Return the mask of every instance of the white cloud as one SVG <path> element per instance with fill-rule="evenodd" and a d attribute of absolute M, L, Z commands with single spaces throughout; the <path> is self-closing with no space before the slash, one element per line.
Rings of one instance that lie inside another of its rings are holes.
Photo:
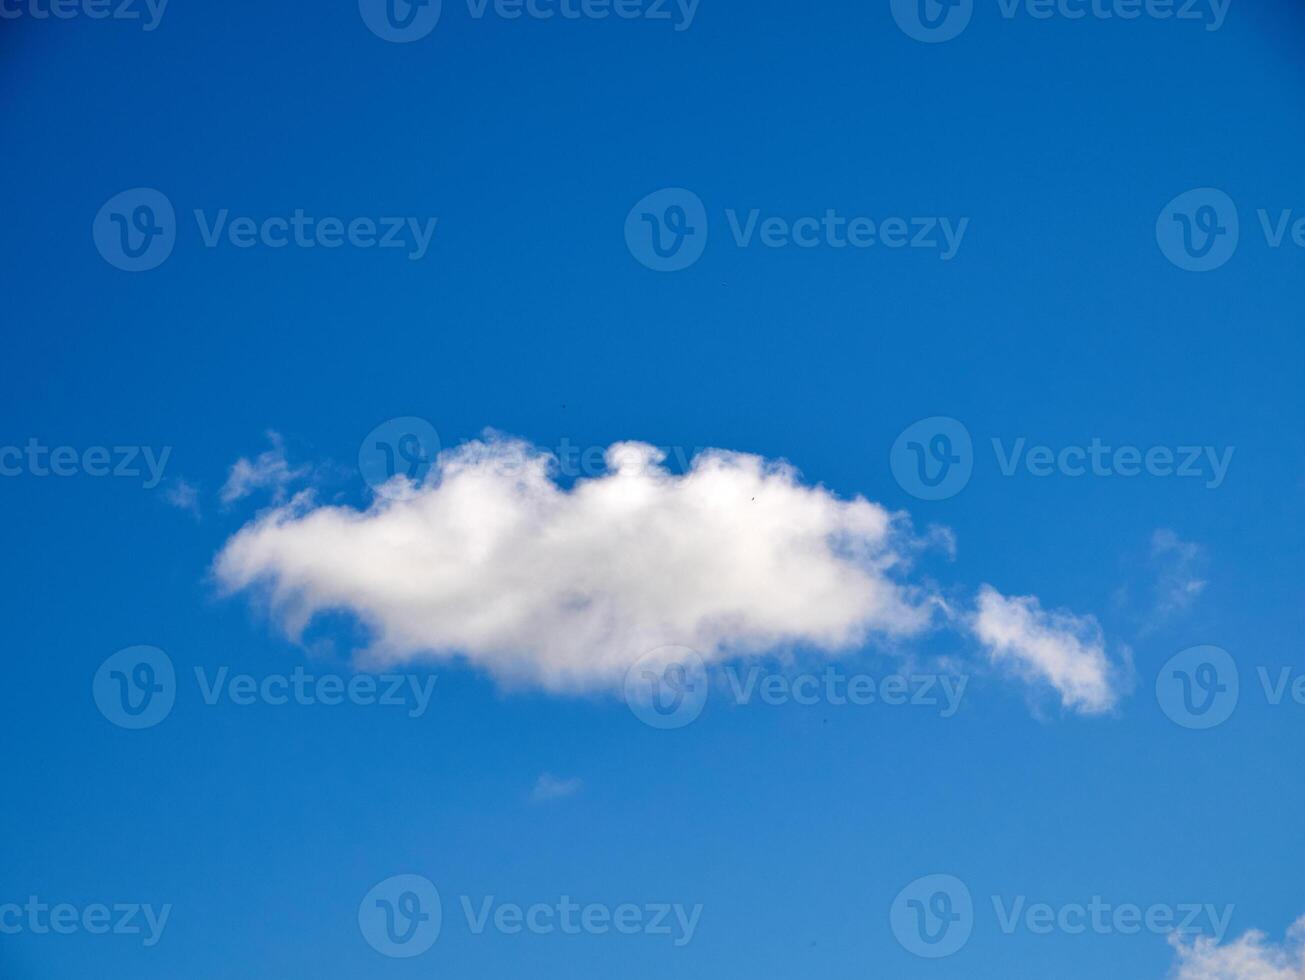
<path fill-rule="evenodd" d="M 1172 974 L 1173 980 L 1305 980 L 1305 916 L 1291 925 L 1283 944 L 1271 943 L 1261 931 L 1251 930 L 1233 942 L 1219 947 L 1210 937 L 1197 937 L 1189 946 L 1176 936 L 1170 937 L 1177 953 L 1177 961 Z"/>
<path fill-rule="evenodd" d="M 549 476 L 550 457 L 519 441 L 492 438 L 443 452 L 425 483 L 408 500 L 382 495 L 364 511 L 297 500 L 265 514 L 228 540 L 215 562 L 216 579 L 228 591 L 257 588 L 266 593 L 288 632 L 296 636 L 317 613 L 348 610 L 370 627 L 372 662 L 461 656 L 503 680 L 535 683 L 556 691 L 619 687 L 626 668 L 649 650 L 670 644 L 690 646 L 711 662 L 795 645 L 835 652 L 860 646 L 870 637 L 904 637 L 928 627 L 930 599 L 901 582 L 897 572 L 908 552 L 905 521 L 863 498 L 843 500 L 821 487 L 805 485 L 791 466 L 721 449 L 700 453 L 681 476 L 664 469 L 660 451 L 641 443 L 618 443 L 607 449 L 608 472 L 563 489 Z"/>
<path fill-rule="evenodd" d="M 546 772 L 539 776 L 532 792 L 532 799 L 537 802 L 544 802 L 568 797 L 576 794 L 583 786 L 582 780 L 578 778 L 569 778 L 563 779 Z"/>
<path fill-rule="evenodd" d="M 1173 530 L 1159 529 L 1153 533 L 1151 544 L 1151 558 L 1156 570 L 1154 619 L 1162 620 L 1180 612 L 1186 611 L 1203 591 L 1207 583 L 1201 575 L 1206 562 L 1204 551 L 1198 544 L 1182 540 Z"/>
<path fill-rule="evenodd" d="M 1046 682 L 1057 691 L 1064 707 L 1087 714 L 1098 714 L 1109 710 L 1118 702 L 1121 671 L 1107 656 L 1101 629 L 1093 616 L 1077 616 L 1064 610 L 1044 611 L 1035 596 L 1007 597 L 985 584 L 979 591 L 977 610 L 970 622 L 974 632 L 986 648 L 991 660 L 1032 682 Z"/>
<path fill-rule="evenodd" d="M 278 503 L 284 502 L 286 489 L 294 482 L 307 476 L 310 472 L 307 467 L 293 468 L 287 462 L 282 437 L 274 431 L 268 431 L 267 436 L 273 447 L 261 453 L 253 460 L 241 457 L 232 466 L 227 480 L 220 492 L 220 499 L 225 504 L 233 503 L 260 489 L 272 490 L 273 502 Z"/>
<path fill-rule="evenodd" d="M 199 517 L 201 512 L 199 504 L 198 487 L 183 478 L 178 478 L 166 487 L 164 493 L 164 500 L 173 507 L 191 512 L 195 517 Z"/>

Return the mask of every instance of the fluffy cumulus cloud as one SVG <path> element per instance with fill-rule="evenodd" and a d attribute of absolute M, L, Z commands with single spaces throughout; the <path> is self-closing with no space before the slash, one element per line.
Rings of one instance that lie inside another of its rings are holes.
<path fill-rule="evenodd" d="M 628 667 L 646 652 L 670 643 L 692 647 L 709 662 L 799 645 L 835 653 L 878 638 L 908 637 L 929 626 L 931 599 L 904 583 L 899 573 L 910 548 L 903 519 L 864 498 L 842 499 L 821 487 L 804 484 L 794 468 L 755 456 L 716 449 L 700 453 L 685 473 L 669 472 L 659 451 L 643 443 L 619 443 L 606 450 L 607 472 L 564 488 L 551 477 L 550 456 L 514 440 L 486 439 L 443 452 L 424 484 L 408 494 L 383 493 L 364 511 L 298 499 L 266 513 L 230 538 L 215 562 L 216 578 L 227 591 L 260 589 L 293 636 L 319 613 L 344 609 L 370 627 L 370 660 L 391 664 L 418 657 L 463 657 L 498 677 L 564 691 L 618 687 Z M 1078 681 L 1092 704 L 1102 696 Z"/>
<path fill-rule="evenodd" d="M 1045 611 L 1035 596 L 1007 597 L 986 584 L 979 592 L 976 611 L 971 620 L 973 631 L 987 651 L 991 660 L 1032 682 L 1050 684 L 1066 708 L 1088 714 L 1098 714 L 1113 709 L 1119 698 L 1123 670 L 1107 656 L 1101 629 L 1094 618 L 1077 616 L 1066 611 Z"/>
<path fill-rule="evenodd" d="M 1208 937 L 1197 937 L 1192 944 L 1185 944 L 1176 938 L 1172 940 L 1177 952 L 1177 962 L 1171 975 L 1174 980 L 1305 980 L 1305 916 L 1291 926 L 1283 943 L 1273 943 L 1260 931 L 1250 931 L 1235 941 L 1221 946 Z"/>

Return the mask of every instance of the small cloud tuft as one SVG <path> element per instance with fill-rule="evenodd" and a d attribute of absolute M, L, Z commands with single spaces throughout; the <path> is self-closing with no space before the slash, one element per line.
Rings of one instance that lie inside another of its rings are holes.
<path fill-rule="evenodd" d="M 259 490 L 270 490 L 274 504 L 284 503 L 288 487 L 309 475 L 310 467 L 292 468 L 287 461 L 282 437 L 276 431 L 267 431 L 267 436 L 273 447 L 261 453 L 253 460 L 241 456 L 232 466 L 227 480 L 220 492 L 220 499 L 224 505 L 229 505 Z"/>
<path fill-rule="evenodd" d="M 1290 927 L 1284 940 L 1281 944 L 1270 941 L 1262 931 L 1250 930 L 1232 943 L 1219 945 L 1210 936 L 1196 937 L 1191 944 L 1185 944 L 1177 933 L 1171 934 L 1170 941 L 1177 953 L 1177 962 L 1171 975 L 1174 980 L 1305 980 L 1305 915 Z"/>
<path fill-rule="evenodd" d="M 546 772 L 540 775 L 532 791 L 531 797 L 534 802 L 545 802 L 564 798 L 572 796 L 579 792 L 583 785 L 582 779 L 575 777 L 562 779 Z"/>
<path fill-rule="evenodd" d="M 987 584 L 979 591 L 977 611 L 971 619 L 972 630 L 986 648 L 991 660 L 1031 682 L 1048 684 L 1057 691 L 1065 708 L 1085 714 L 1101 714 L 1113 708 L 1119 700 L 1122 669 L 1108 658 L 1100 626 L 1092 616 L 1077 616 L 1065 610 L 1044 611 L 1036 596 L 1006 597 Z"/>
<path fill-rule="evenodd" d="M 1155 592 L 1153 618 L 1159 622 L 1187 611 L 1204 590 L 1207 584 L 1204 574 L 1208 562 L 1203 548 L 1198 544 L 1182 540 L 1173 530 L 1157 529 L 1152 536 L 1150 556 L 1156 572 Z"/>
<path fill-rule="evenodd" d="M 183 478 L 179 478 L 170 482 L 164 491 L 163 495 L 165 502 L 178 509 L 190 512 L 198 519 L 201 515 L 199 500 L 199 494 L 197 486 Z"/>

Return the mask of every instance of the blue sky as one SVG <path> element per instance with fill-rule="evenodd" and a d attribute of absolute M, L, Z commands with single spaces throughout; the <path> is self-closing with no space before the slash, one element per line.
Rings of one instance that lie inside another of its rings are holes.
<path fill-rule="evenodd" d="M 537 975 L 922 977 L 1167 977 L 1178 961 L 1162 930 L 1002 928 L 1015 905 L 1232 908 L 1219 945 L 1187 956 L 1239 978 L 1261 962 L 1305 973 L 1283 936 L 1301 914 L 1299 758 L 1305 431 L 1301 385 L 1305 194 L 1299 181 L 1305 16 L 1288 0 L 1190 6 L 1182 19 L 1139 4 L 925 6 L 954 37 L 907 32 L 918 9 L 884 0 L 808 11 L 773 2 L 627 5 L 631 18 L 521 16 L 447 0 L 429 34 L 396 44 L 374 5 L 136 5 L 101 20 L 85 0 L 53 19 L 42 2 L 7 0 L 1 19 L 6 360 L 1 447 L 7 683 L 0 685 L 0 973 L 26 980 L 73 976 L 311 978 Z M 594 462 L 522 490 L 498 464 L 518 445 L 591 451 L 630 440 L 670 450 L 622 484 Z M 965 679 L 958 708 L 793 699 L 797 677 L 840 677 Z M 690 646 L 705 674 L 683 652 L 653 656 L 654 677 L 706 681 L 700 715 L 666 728 L 624 692 L 638 657 Z M 510 929 L 512 909 L 565 900 L 634 915 L 632 930 Z M 379 914 L 432 902 L 421 877 L 441 896 L 440 933 L 420 955 L 389 956 Z M 395 705 L 355 689 L 334 705 L 285 697 L 297 674 L 399 677 Z M 948 957 L 920 956 L 917 910 L 959 911 L 958 881 L 973 901 Z M 88 908 L 170 908 L 158 935 L 86 927 Z M 160 686 L 156 724 L 127 728 L 113 695 L 137 681 Z M 421 487 L 379 483 L 376 442 L 420 463 Z M 30 900 L 76 909 L 71 934 L 42 933 Z M 141 228 L 159 229 L 155 268 L 127 271 Z M 730 694 L 755 668 L 776 679 L 772 700 Z M 490 896 L 509 927 L 472 922 Z M 647 492 L 633 519 L 608 505 Z M 715 478 L 695 450 L 724 449 Z M 250 676 L 249 705 L 227 679 Z"/>

